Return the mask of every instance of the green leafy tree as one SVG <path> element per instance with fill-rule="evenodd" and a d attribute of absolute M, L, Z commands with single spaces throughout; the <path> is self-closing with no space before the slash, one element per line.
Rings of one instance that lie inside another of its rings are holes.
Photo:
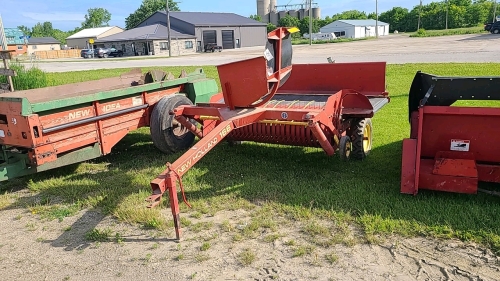
<path fill-rule="evenodd" d="M 369 13 L 367 16 L 368 19 L 371 19 L 376 20 L 377 18 L 377 16 L 375 12 L 371 12 L 373 13 Z"/>
<path fill-rule="evenodd" d="M 268 23 L 267 26 L 267 31 L 268 33 L 276 29 L 277 27 L 277 26 L 271 23 Z"/>
<path fill-rule="evenodd" d="M 333 15 L 332 19 L 334 20 L 332 21 L 341 20 L 349 20 L 364 19 L 368 19 L 368 18 L 365 12 L 356 10 L 347 10 L 349 11 L 344 11 L 341 13 Z"/>
<path fill-rule="evenodd" d="M 298 27 L 302 35 L 310 33 L 309 32 L 309 24 L 310 19 L 309 17 L 305 17 L 299 22 Z M 312 33 L 318 33 L 320 29 L 319 21 L 318 20 L 313 18 L 312 23 Z"/>
<path fill-rule="evenodd" d="M 23 25 L 16 27 L 24 34 L 28 36 L 32 35 L 31 34 L 31 29 L 29 27 Z"/>
<path fill-rule="evenodd" d="M 491 4 L 491 2 L 487 2 L 485 3 L 479 3 L 471 5 L 467 7 L 466 6 L 465 21 L 467 26 L 472 26 L 476 25 L 480 23 L 485 23 L 491 21 L 489 12 Z"/>
<path fill-rule="evenodd" d="M 250 15 L 249 19 L 250 18 L 256 21 L 262 22 L 262 17 L 259 15 Z"/>
<path fill-rule="evenodd" d="M 49 37 L 53 36 L 53 34 L 54 30 L 51 22 L 45 22 L 43 23 L 38 23 L 34 26 L 32 27 L 30 35 L 33 37 Z"/>
<path fill-rule="evenodd" d="M 394 32 L 395 30 L 402 31 L 407 31 L 408 27 L 408 23 L 407 22 L 409 17 L 409 13 L 408 9 L 400 7 L 394 7 L 392 9 L 382 13 L 379 16 L 379 20 L 383 22 L 389 23 L 390 32 Z"/>
<path fill-rule="evenodd" d="M 298 18 L 290 16 L 291 15 L 287 15 L 284 17 L 279 19 L 278 24 L 278 26 L 283 27 L 298 27 L 300 22 Z"/>
<path fill-rule="evenodd" d="M 125 19 L 126 29 L 134 28 L 138 25 L 156 12 L 161 10 L 166 11 L 166 4 L 165 0 L 143 0 L 139 8 L 131 14 Z M 180 11 L 180 10 L 177 4 L 174 0 L 168 0 L 169 6 L 169 11 Z"/>
<path fill-rule="evenodd" d="M 105 9 L 103 8 L 89 8 L 85 17 L 85 19 L 81 26 L 84 28 L 92 28 L 104 26 L 108 26 L 110 24 L 108 24 L 111 19 L 111 13 Z"/>

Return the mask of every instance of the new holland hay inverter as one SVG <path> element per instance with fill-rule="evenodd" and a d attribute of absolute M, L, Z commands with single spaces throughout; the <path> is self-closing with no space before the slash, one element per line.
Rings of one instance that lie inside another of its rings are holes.
<path fill-rule="evenodd" d="M 343 160 L 351 158 L 363 159 L 371 149 L 373 128 L 370 121 L 376 111 L 389 101 L 385 83 L 386 62 L 304 64 L 292 64 L 291 29 L 280 28 L 268 34 L 268 42 L 263 56 L 218 66 L 218 70 L 222 88 L 222 94 L 213 96 L 210 102 L 179 106 L 171 112 L 175 119 L 200 140 L 173 163 L 167 163 L 167 169 L 151 182 L 152 195 L 146 199 L 151 203 L 150 207 L 158 205 L 163 194 L 168 192 L 177 238 L 180 238 L 180 223 L 177 193 L 177 181 L 181 190 L 184 202 L 188 205 L 180 178 L 223 139 L 231 141 L 248 141 L 322 148 L 328 156 L 337 152 Z M 194 124 L 202 124 L 201 128 Z"/>
<path fill-rule="evenodd" d="M 500 108 L 450 106 L 458 100 L 499 100 L 500 79 L 496 77 L 443 77 L 417 72 L 410 89 L 408 102 L 411 127 L 410 138 L 404 139 L 403 144 L 401 183 L 401 193 L 417 195 L 419 189 L 423 189 L 472 194 L 477 193 L 479 181 L 500 183 L 500 157 L 498 125 L 500 120 Z M 480 190 L 489 193 L 495 193 L 487 190 Z"/>
<path fill-rule="evenodd" d="M 160 134 L 164 129 L 165 123 L 158 122 L 159 111 L 169 111 L 182 104 L 191 104 L 195 102 L 206 102 L 219 90 L 215 80 L 206 78 L 201 68 L 189 75 L 184 71 L 176 80 L 171 73 L 166 74 L 158 70 L 154 70 L 143 75 L 139 68 L 119 77 L 109 78 L 94 81 L 0 94 L 0 143 L 2 150 L 0 154 L 0 181 L 6 180 L 25 175 L 91 159 L 110 153 L 113 146 L 117 143 L 130 131 L 145 126 L 150 126 L 154 145 L 162 147 L 168 144 L 171 150 L 179 149 L 184 143 L 182 129 L 176 121 L 170 123 L 168 132 Z"/>

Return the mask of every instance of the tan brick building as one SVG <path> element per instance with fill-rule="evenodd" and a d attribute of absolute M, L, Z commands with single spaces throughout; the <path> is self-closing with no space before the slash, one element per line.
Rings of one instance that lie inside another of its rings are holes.
<path fill-rule="evenodd" d="M 28 54 L 32 54 L 36 51 L 44 51 L 57 50 L 61 50 L 61 42 L 52 37 L 32 37 L 28 39 Z"/>

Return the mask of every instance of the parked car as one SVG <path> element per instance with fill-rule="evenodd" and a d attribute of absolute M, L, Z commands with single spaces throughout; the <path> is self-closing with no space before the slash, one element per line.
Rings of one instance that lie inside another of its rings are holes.
<path fill-rule="evenodd" d="M 81 52 L 81 57 L 84 58 L 91 58 L 93 55 L 92 50 L 88 49 L 82 49 Z"/>
<path fill-rule="evenodd" d="M 205 52 L 215 52 L 215 50 L 218 50 L 220 53 L 222 50 L 222 46 L 217 46 L 217 44 L 213 43 L 208 43 L 207 45 L 206 43 L 204 50 L 205 48 Z"/>
<path fill-rule="evenodd" d="M 107 49 L 109 50 L 109 56 L 118 57 L 122 57 L 123 55 L 123 51 L 121 50 L 119 50 L 115 48 L 111 48 Z"/>
<path fill-rule="evenodd" d="M 120 57 L 123 56 L 123 51 L 119 50 L 115 48 L 96 48 L 95 50 L 94 48 L 94 53 L 95 57 L 104 58 L 106 58 L 110 56 L 116 57 Z"/>

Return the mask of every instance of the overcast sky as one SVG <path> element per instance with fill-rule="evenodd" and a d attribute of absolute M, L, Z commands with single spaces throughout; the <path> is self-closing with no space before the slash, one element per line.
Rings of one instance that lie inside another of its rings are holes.
<path fill-rule="evenodd" d="M 0 11 L 3 21 L 5 27 L 16 27 L 20 25 L 32 26 L 38 22 L 51 21 L 54 27 L 66 31 L 81 25 L 88 8 L 96 8 L 101 7 L 106 9 L 112 14 L 112 18 L 109 24 L 124 27 L 126 17 L 140 6 L 142 0 L 87 0 L 83 1 L 51 0 L 42 1 L 38 0 L 0 0 L 2 4 Z M 256 0 L 179 0 L 179 6 L 182 11 L 215 12 L 230 12 L 245 16 L 256 14 Z M 322 18 L 347 10 L 355 9 L 364 11 L 368 13 L 375 11 L 375 0 L 312 0 L 317 3 L 321 9 L 321 14 Z M 414 6 L 418 4 L 419 0 L 379 0 L 378 5 L 379 13 L 388 10 L 395 6 L 402 6 L 410 9 Z M 278 0 L 277 5 L 296 4 L 301 4 L 304 0 Z M 432 1 L 426 0 L 424 4 Z"/>

